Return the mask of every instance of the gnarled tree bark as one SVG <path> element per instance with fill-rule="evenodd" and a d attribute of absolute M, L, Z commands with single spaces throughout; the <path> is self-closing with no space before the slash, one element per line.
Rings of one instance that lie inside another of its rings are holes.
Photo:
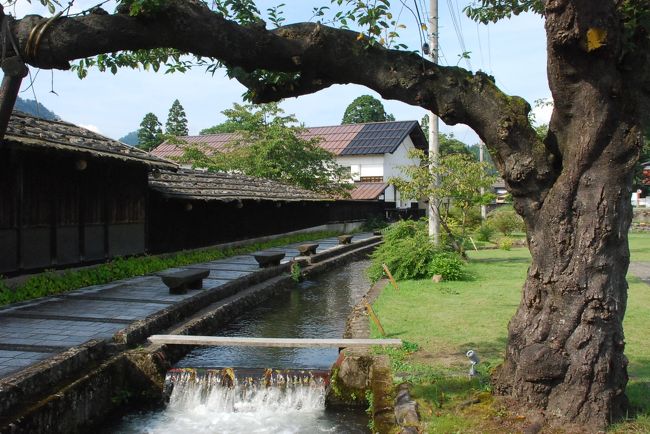
<path fill-rule="evenodd" d="M 30 57 L 25 49 L 32 29 L 44 19 L 33 15 L 11 23 L 11 30 L 20 48 L 20 55 L 35 67 L 67 69 L 71 60 L 117 51 L 166 47 L 217 59 L 235 69 L 235 77 L 252 90 L 258 103 L 311 93 L 337 83 L 357 83 L 373 89 L 385 98 L 396 99 L 434 111 L 448 124 L 465 123 L 475 130 L 487 145 L 514 198 L 516 210 L 525 218 L 532 261 L 519 309 L 510 324 L 506 360 L 495 379 L 496 391 L 547 412 L 558 420 L 600 427 L 621 415 L 626 403 L 624 392 L 627 379 L 622 324 L 626 304 L 627 236 L 631 213 L 630 196 L 632 171 L 641 145 L 640 125 L 650 123 L 650 115 L 644 110 L 650 100 L 650 66 L 647 39 L 637 38 L 638 46 L 630 50 L 628 38 L 624 40 L 620 3 L 613 0 L 547 0 L 546 7 L 549 79 L 555 105 L 547 139 L 539 140 L 528 119 L 529 105 L 521 99 L 503 94 L 488 75 L 433 64 L 412 53 L 390 50 L 358 40 L 356 33 L 312 23 L 298 23 L 270 31 L 260 26 L 240 26 L 209 10 L 204 3 L 196 0 L 169 0 L 162 9 L 149 16 L 131 17 L 125 14 L 93 14 L 81 17 L 61 18 L 50 25 L 34 55 Z M 299 73 L 295 82 L 272 86 L 253 80 L 249 73 L 257 69 Z"/>

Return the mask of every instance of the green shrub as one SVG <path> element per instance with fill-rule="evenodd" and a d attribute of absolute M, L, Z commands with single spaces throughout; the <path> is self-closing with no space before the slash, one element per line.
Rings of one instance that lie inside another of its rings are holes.
<path fill-rule="evenodd" d="M 395 279 L 399 280 L 423 278 L 429 276 L 429 265 L 433 259 L 438 250 L 431 242 L 426 234 L 395 240 L 390 243 L 385 242 L 371 255 L 372 263 L 368 271 L 368 275 L 372 281 L 376 281 L 383 277 L 384 273 L 382 264 L 386 264 Z"/>
<path fill-rule="evenodd" d="M 463 280 L 465 277 L 464 263 L 456 253 L 452 252 L 440 252 L 435 254 L 429 266 L 429 274 L 434 275 L 438 274 L 442 276 L 444 281 L 450 281 Z"/>
<path fill-rule="evenodd" d="M 511 235 L 514 232 L 523 229 L 523 221 L 519 215 L 512 209 L 508 208 L 501 208 L 490 213 L 487 218 L 488 224 L 495 230 L 501 233 L 505 236 Z"/>
<path fill-rule="evenodd" d="M 455 254 L 445 251 L 443 247 L 436 247 L 429 238 L 426 221 L 400 221 L 388 227 L 384 232 L 384 243 L 371 255 L 372 263 L 368 270 L 368 275 L 372 281 L 376 281 L 383 277 L 384 273 L 382 264 L 386 264 L 395 279 L 400 280 L 426 278 L 436 274 L 443 274 L 444 279 L 457 280 L 461 277 L 457 269 L 459 265 L 462 271 L 463 263 Z M 458 264 L 454 263 L 453 259 L 458 260 Z"/>
<path fill-rule="evenodd" d="M 472 231 L 479 227 L 482 222 L 482 218 L 479 206 L 475 206 L 467 210 L 465 217 L 465 221 L 464 225 L 466 231 Z M 458 222 L 459 232 L 462 225 L 463 216 L 462 210 L 454 206 L 449 209 L 448 217 L 452 218 Z"/>
<path fill-rule="evenodd" d="M 375 215 L 367 218 L 363 225 L 361 229 L 368 232 L 383 229 L 387 227 L 388 223 L 385 218 Z"/>
<path fill-rule="evenodd" d="M 506 237 L 502 237 L 498 240 L 497 245 L 500 249 L 508 251 L 511 250 L 513 244 L 513 240 L 509 237 L 505 236 Z"/>
<path fill-rule="evenodd" d="M 477 239 L 480 241 L 485 242 L 489 242 L 490 240 L 493 236 L 495 232 L 495 229 L 491 226 L 487 224 L 483 224 L 478 228 L 477 233 Z"/>
<path fill-rule="evenodd" d="M 419 220 L 401 220 L 390 225 L 384 232 L 384 240 L 385 244 L 391 244 L 402 239 L 423 235 L 427 236 L 428 230 L 428 223 L 424 218 Z"/>

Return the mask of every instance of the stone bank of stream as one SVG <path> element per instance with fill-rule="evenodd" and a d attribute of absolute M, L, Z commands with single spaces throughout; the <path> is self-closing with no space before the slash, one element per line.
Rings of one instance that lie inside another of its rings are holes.
<path fill-rule="evenodd" d="M 167 369 L 186 355 L 191 348 L 153 345 L 129 349 L 154 333 L 206 335 L 214 333 L 240 315 L 283 294 L 293 285 L 288 272 L 288 263 L 232 282 L 215 291 L 207 290 L 198 297 L 179 303 L 178 308 L 168 308 L 142 321 L 137 321 L 115 335 L 112 341 L 91 342 L 71 349 L 32 370 L 25 371 L 0 387 L 0 432 L 57 433 L 91 432 L 97 425 L 113 418 L 116 412 L 142 405 L 150 406 L 162 402 L 162 387 Z M 334 270 L 347 263 L 362 259 L 381 241 L 378 236 L 350 245 L 323 251 L 305 271 L 308 279 L 329 270 Z M 338 303 L 335 296 L 324 303 Z M 290 295 L 287 304 L 292 304 Z"/>

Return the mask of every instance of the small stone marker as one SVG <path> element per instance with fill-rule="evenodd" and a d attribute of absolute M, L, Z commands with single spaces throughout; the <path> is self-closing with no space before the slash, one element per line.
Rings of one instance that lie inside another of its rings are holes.
<path fill-rule="evenodd" d="M 283 252 L 268 251 L 264 252 L 257 252 L 252 254 L 256 260 L 261 268 L 266 268 L 280 265 L 281 260 L 287 255 Z"/>
<path fill-rule="evenodd" d="M 443 281 L 443 276 L 439 274 L 435 274 L 437 275 L 433 275 L 431 279 L 434 283 L 439 283 Z"/>
<path fill-rule="evenodd" d="M 338 240 L 340 245 L 343 245 L 350 244 L 352 239 L 353 235 L 341 235 L 337 237 Z"/>
<path fill-rule="evenodd" d="M 306 243 L 308 244 L 303 244 L 298 246 L 297 248 L 301 256 L 311 256 L 315 254 L 316 254 L 316 250 L 319 245 L 320 244 L 314 243 Z"/>
<path fill-rule="evenodd" d="M 196 270 L 192 269 L 190 270 L 186 270 L 175 272 L 161 276 L 163 283 L 169 287 L 169 294 L 186 294 L 189 289 L 202 289 L 202 280 L 208 276 L 210 272 L 209 270 Z"/>

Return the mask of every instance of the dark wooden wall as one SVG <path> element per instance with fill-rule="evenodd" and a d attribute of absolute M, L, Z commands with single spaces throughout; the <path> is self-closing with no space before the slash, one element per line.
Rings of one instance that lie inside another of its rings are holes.
<path fill-rule="evenodd" d="M 3 168 L 0 172 L 0 273 L 10 275 L 31 271 L 97 262 L 113 257 L 143 253 L 145 249 L 146 198 L 147 192 L 147 168 L 143 165 L 136 165 L 105 159 L 84 158 L 87 163 L 85 170 L 77 170 L 75 165 L 80 157 L 65 154 L 13 149 L 9 150 L 5 146 L 0 151 Z"/>
<path fill-rule="evenodd" d="M 385 204 L 378 202 L 344 201 L 330 202 L 297 202 L 283 203 L 279 206 L 273 202 L 244 200 L 239 208 L 236 202 L 202 201 L 189 201 L 173 199 L 166 199 L 153 192 L 150 194 L 148 248 L 152 253 L 169 252 L 212 245 L 220 243 L 288 232 L 331 223 L 366 219 L 373 215 L 384 215 Z"/>

